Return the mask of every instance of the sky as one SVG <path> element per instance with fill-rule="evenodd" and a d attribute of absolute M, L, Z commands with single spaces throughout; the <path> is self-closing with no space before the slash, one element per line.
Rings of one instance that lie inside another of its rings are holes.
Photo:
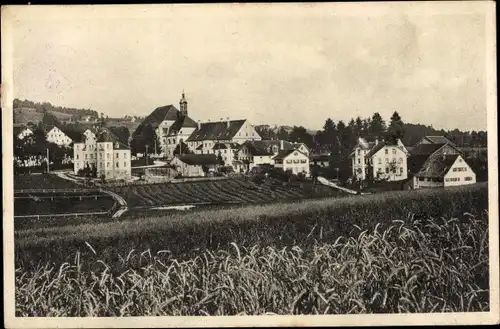
<path fill-rule="evenodd" d="M 320 129 L 327 118 L 347 121 L 354 116 L 367 117 L 378 111 L 387 122 L 394 111 L 398 111 L 404 121 L 432 125 L 436 128 L 470 130 L 486 130 L 486 27 L 484 13 L 467 9 L 456 11 L 455 3 L 439 10 L 419 4 L 384 7 L 383 2 L 369 5 L 337 6 L 324 4 L 296 5 L 211 5 L 116 8 L 69 8 L 36 13 L 32 11 L 17 15 L 13 25 L 13 63 L 14 97 L 69 107 L 90 108 L 114 118 L 127 115 L 146 116 L 157 107 L 172 104 L 178 108 L 182 90 L 187 94 L 189 116 L 197 121 L 247 118 L 254 124 L 301 125 L 313 130 Z"/>

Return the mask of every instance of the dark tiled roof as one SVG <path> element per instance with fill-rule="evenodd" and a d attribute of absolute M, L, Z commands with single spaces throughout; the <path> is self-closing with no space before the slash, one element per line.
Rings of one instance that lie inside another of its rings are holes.
<path fill-rule="evenodd" d="M 312 155 L 311 158 L 312 161 L 329 161 L 330 157 L 330 155 L 326 154 L 314 154 L 316 155 Z"/>
<path fill-rule="evenodd" d="M 444 156 L 440 157 L 436 157 L 425 162 L 424 164 L 416 176 L 423 177 L 443 177 L 448 171 L 453 164 L 459 156 L 457 153 L 453 155 Z"/>
<path fill-rule="evenodd" d="M 252 155 L 257 156 L 273 155 L 272 149 L 275 145 L 279 150 L 281 147 L 281 140 L 261 140 L 259 141 L 247 141 L 242 145 L 246 145 Z M 283 141 L 283 146 L 284 150 L 295 150 L 294 144 L 287 141 Z"/>
<path fill-rule="evenodd" d="M 418 173 L 429 157 L 431 155 L 425 154 L 421 154 L 423 155 L 413 155 L 409 156 L 407 162 L 408 170 L 412 173 Z"/>
<path fill-rule="evenodd" d="M 118 137 L 108 128 L 101 128 L 99 132 L 98 130 L 97 137 L 97 142 L 112 142 L 113 144 L 114 149 L 130 149 L 126 144 L 122 143 Z"/>
<path fill-rule="evenodd" d="M 411 148 L 410 154 L 413 156 L 414 155 L 431 155 L 446 144 L 420 144 Z"/>
<path fill-rule="evenodd" d="M 425 136 L 424 138 L 430 141 L 431 143 L 436 144 L 444 144 L 448 143 L 453 144 L 450 140 L 443 136 Z"/>
<path fill-rule="evenodd" d="M 234 120 L 230 121 L 228 126 L 227 121 L 221 122 L 217 122 L 201 123 L 200 128 L 195 130 L 187 140 L 188 141 L 216 140 L 228 140 L 232 139 L 241 128 L 246 120 Z"/>
<path fill-rule="evenodd" d="M 290 149 L 292 150 L 283 150 L 279 151 L 279 153 L 272 159 L 277 160 L 282 160 L 292 153 L 295 152 L 297 152 L 304 155 L 303 153 L 294 149 Z"/>
<path fill-rule="evenodd" d="M 188 116 L 184 116 L 180 115 L 172 125 L 169 129 L 167 133 L 171 136 L 177 134 L 181 128 L 197 128 L 197 123 L 192 119 Z M 164 128 L 164 132 L 165 134 L 165 130 Z"/>
<path fill-rule="evenodd" d="M 169 120 L 174 121 L 178 119 L 179 110 L 172 105 L 168 105 L 166 106 L 158 107 L 142 121 L 135 131 L 137 133 L 142 131 L 143 127 L 150 123 L 154 130 L 158 127 L 161 122 L 165 120 Z"/>
<path fill-rule="evenodd" d="M 208 165 L 213 164 L 211 165 L 219 164 L 219 160 L 218 160 L 216 155 L 214 154 L 188 154 L 186 155 L 178 155 L 177 158 L 181 161 L 189 165 Z"/>

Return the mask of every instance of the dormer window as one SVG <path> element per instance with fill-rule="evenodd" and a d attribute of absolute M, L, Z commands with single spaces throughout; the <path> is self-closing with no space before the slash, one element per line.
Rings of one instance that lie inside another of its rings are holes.
<path fill-rule="evenodd" d="M 118 149 L 119 148 L 119 144 L 117 141 L 115 144 L 115 148 Z"/>

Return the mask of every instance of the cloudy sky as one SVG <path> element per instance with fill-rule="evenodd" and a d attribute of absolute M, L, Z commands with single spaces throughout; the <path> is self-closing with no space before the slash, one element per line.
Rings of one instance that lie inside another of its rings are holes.
<path fill-rule="evenodd" d="M 65 10 L 28 11 L 18 15 L 13 25 L 14 97 L 36 101 L 47 101 L 56 105 L 93 109 L 113 117 L 127 115 L 147 115 L 156 107 L 169 104 L 178 105 L 181 92 L 185 90 L 189 103 L 189 115 L 196 120 L 219 119 L 225 117 L 250 119 L 252 123 L 303 125 L 311 129 L 321 128 L 327 116 L 336 121 L 358 116 L 365 117 L 378 110 L 387 121 L 396 109 L 406 122 L 431 124 L 436 128 L 486 129 L 485 16 L 469 7 L 457 11 L 457 3 L 437 9 L 423 3 L 390 7 L 377 2 L 372 5 L 267 5 L 147 6 L 108 10 L 103 8 L 69 8 Z"/>

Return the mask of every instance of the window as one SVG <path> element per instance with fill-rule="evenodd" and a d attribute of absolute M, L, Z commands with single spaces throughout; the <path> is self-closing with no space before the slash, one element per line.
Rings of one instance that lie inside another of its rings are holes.
<path fill-rule="evenodd" d="M 302 163 L 306 163 L 307 161 L 303 159 L 304 160 L 299 161 Z"/>
<path fill-rule="evenodd" d="M 357 153 L 359 157 L 361 154 L 361 150 L 358 149 Z"/>
<path fill-rule="evenodd" d="M 399 163 L 402 163 L 403 162 L 403 158 L 399 158 Z"/>
<path fill-rule="evenodd" d="M 109 167 L 110 166 L 110 162 L 107 162 L 106 165 L 106 167 Z"/>
<path fill-rule="evenodd" d="M 458 177 L 454 177 L 450 178 L 446 178 L 445 181 L 448 182 L 455 182 L 460 181 L 460 178 Z"/>
<path fill-rule="evenodd" d="M 119 164 L 120 163 L 116 162 L 116 167 L 119 168 Z"/>
<path fill-rule="evenodd" d="M 472 181 L 473 180 L 472 177 L 465 177 L 465 181 Z"/>
<path fill-rule="evenodd" d="M 385 154 L 388 155 L 388 149 L 386 148 L 385 150 Z"/>
<path fill-rule="evenodd" d="M 382 159 L 380 158 L 378 158 L 378 164 L 382 164 Z"/>
<path fill-rule="evenodd" d="M 389 172 L 389 168 L 387 166 L 385 169 L 386 174 L 390 173 Z"/>
<path fill-rule="evenodd" d="M 118 160 L 119 156 L 119 153 L 116 153 L 116 157 Z"/>
<path fill-rule="evenodd" d="M 392 154 L 396 155 L 394 154 L 396 154 L 396 150 L 394 147 L 392 150 Z"/>
<path fill-rule="evenodd" d="M 424 178 L 423 177 L 419 177 L 419 181 L 424 181 Z"/>
<path fill-rule="evenodd" d="M 87 154 L 85 154 L 85 161 L 87 158 Z"/>
<path fill-rule="evenodd" d="M 403 175 L 404 171 L 404 170 L 401 166 L 400 168 L 400 175 Z"/>
<path fill-rule="evenodd" d="M 127 167 L 127 163 L 125 161 L 124 163 L 124 167 Z"/>
<path fill-rule="evenodd" d="M 90 154 L 90 158 L 93 159 L 93 154 Z"/>
<path fill-rule="evenodd" d="M 287 164 L 291 164 L 292 162 L 292 160 L 287 160 L 286 162 Z"/>
<path fill-rule="evenodd" d="M 126 160 L 127 156 L 127 153 L 124 153 L 124 157 Z"/>
<path fill-rule="evenodd" d="M 299 160 L 293 160 L 293 163 L 297 164 L 298 162 L 299 164 Z"/>
<path fill-rule="evenodd" d="M 79 155 L 77 153 L 76 158 L 78 161 L 79 159 Z"/>

